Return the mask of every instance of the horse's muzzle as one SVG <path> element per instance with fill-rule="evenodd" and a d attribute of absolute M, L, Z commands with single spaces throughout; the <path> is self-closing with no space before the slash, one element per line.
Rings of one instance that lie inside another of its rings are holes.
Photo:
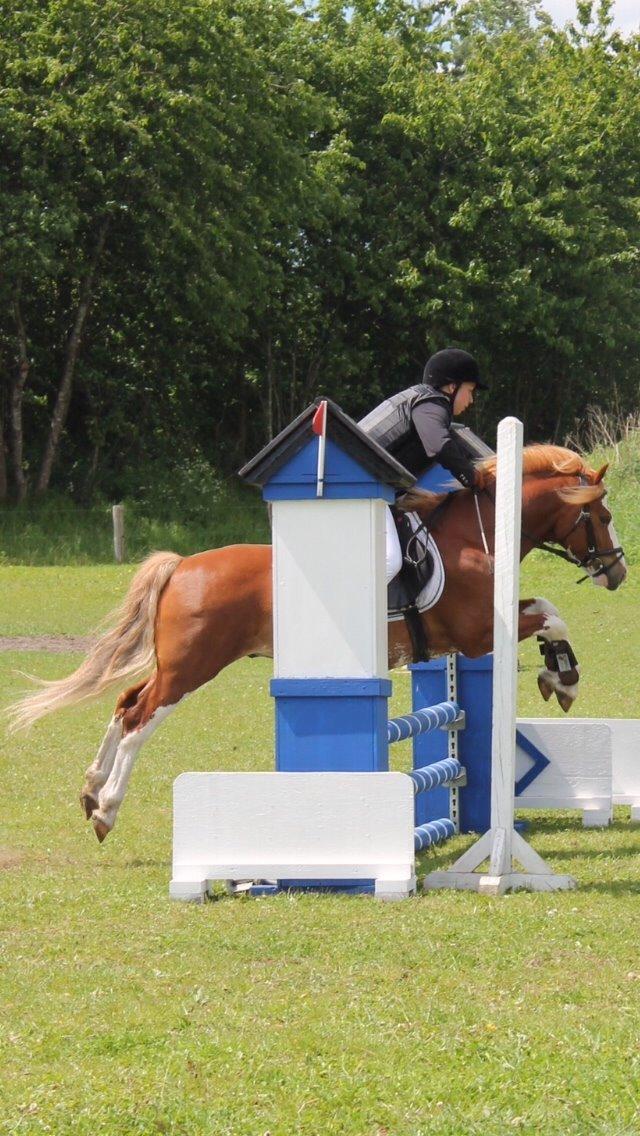
<path fill-rule="evenodd" d="M 604 587 L 608 590 L 615 590 L 625 581 L 627 574 L 626 563 L 622 557 L 617 557 L 611 562 L 607 564 L 606 557 L 603 557 L 602 567 L 600 571 L 592 576 L 593 583 L 598 586 Z"/>

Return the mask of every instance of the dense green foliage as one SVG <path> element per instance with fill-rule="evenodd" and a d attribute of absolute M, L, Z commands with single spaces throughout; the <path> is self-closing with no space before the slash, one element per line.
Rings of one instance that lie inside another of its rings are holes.
<path fill-rule="evenodd" d="M 455 342 L 475 351 L 493 385 L 476 424 L 485 431 L 507 410 L 524 417 L 529 438 L 559 436 L 591 401 L 607 403 L 615 383 L 621 408 L 637 408 L 639 373 L 639 286 L 640 36 L 622 40 L 608 26 L 606 2 L 592 24 L 589 4 L 582 5 L 582 23 L 562 31 L 532 17 L 530 0 L 476 0 L 450 8 L 401 0 L 322 0 L 300 9 L 285 0 L 134 0 L 25 0 L 19 6 L 0 0 L 0 224 L 3 271 L 0 281 L 0 499 L 58 488 L 79 498 L 137 496 L 152 471 L 155 497 L 227 474 L 322 390 L 357 417 L 382 395 L 417 380 L 427 353 Z"/>

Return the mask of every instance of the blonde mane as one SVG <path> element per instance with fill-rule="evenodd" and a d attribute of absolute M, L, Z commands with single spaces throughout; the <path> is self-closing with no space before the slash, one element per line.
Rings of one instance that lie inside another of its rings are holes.
<path fill-rule="evenodd" d="M 568 475 L 582 474 L 586 476 L 592 475 L 594 471 L 590 469 L 580 455 L 563 447 L 550 444 L 535 444 L 524 447 L 523 452 L 523 475 L 552 473 Z M 495 477 L 497 460 L 494 456 L 476 463 L 476 468 L 482 473 Z"/>
<path fill-rule="evenodd" d="M 588 466 L 580 455 L 564 447 L 548 444 L 532 444 L 523 448 L 523 475 L 582 475 L 589 480 L 589 484 L 569 486 L 557 490 L 560 497 L 568 503 L 576 505 L 587 504 L 603 496 L 605 491 L 601 481 L 603 470 L 598 474 Z M 425 520 L 448 496 L 447 492 L 437 494 L 414 487 L 396 501 L 396 506 L 402 511 L 418 511 Z M 474 463 L 479 475 L 478 488 L 484 489 L 496 478 L 497 457 L 493 456 Z M 456 486 L 452 476 L 452 490 Z"/>

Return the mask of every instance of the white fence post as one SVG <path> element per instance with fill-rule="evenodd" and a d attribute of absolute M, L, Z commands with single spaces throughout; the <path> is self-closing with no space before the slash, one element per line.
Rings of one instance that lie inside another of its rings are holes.
<path fill-rule="evenodd" d="M 113 531 L 114 554 L 117 563 L 123 563 L 125 556 L 124 517 L 124 504 L 117 504 L 112 507 Z"/>
<path fill-rule="evenodd" d="M 433 873 L 425 878 L 425 887 L 463 888 L 498 895 L 511 889 L 552 890 L 576 886 L 573 877 L 556 874 L 514 829 L 515 736 L 516 724 L 518 613 L 522 479 L 522 423 L 514 418 L 505 418 L 498 426 L 494 575 L 494 646 L 492 756 L 491 828 L 448 870 Z M 489 858 L 489 872 L 485 876 L 475 870 Z M 514 871 L 514 858 L 524 868 L 524 872 Z"/>

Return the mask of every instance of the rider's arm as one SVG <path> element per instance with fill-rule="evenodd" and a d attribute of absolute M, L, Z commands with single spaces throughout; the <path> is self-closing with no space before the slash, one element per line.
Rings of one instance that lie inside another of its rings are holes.
<path fill-rule="evenodd" d="M 450 412 L 444 403 L 429 400 L 414 407 L 412 414 L 412 421 L 428 457 L 436 459 L 466 487 L 472 487 L 477 480 L 473 464 L 454 435 L 450 431 Z"/>

